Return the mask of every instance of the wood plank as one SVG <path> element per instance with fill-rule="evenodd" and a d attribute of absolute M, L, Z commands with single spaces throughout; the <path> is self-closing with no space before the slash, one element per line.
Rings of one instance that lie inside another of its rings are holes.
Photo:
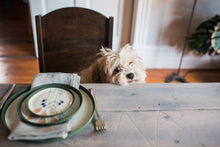
<path fill-rule="evenodd" d="M 175 112 L 171 111 L 166 111 L 128 112 L 124 111 L 118 112 L 101 112 L 101 117 L 105 120 L 107 127 L 107 132 L 101 133 L 96 133 L 94 130 L 93 124 L 91 123 L 82 131 L 73 137 L 64 141 L 49 144 L 55 147 L 62 146 L 101 146 L 110 147 L 114 146 L 127 147 L 162 146 L 172 147 L 173 146 L 191 146 L 195 147 L 200 146 L 213 147 L 217 147 L 220 143 L 219 137 L 220 137 L 219 127 L 220 120 L 218 116 L 220 115 L 220 110 L 205 110 L 203 111 L 179 111 Z M 2 128 L 0 146 L 5 146 L 3 145 L 9 143 L 6 137 L 8 134 L 3 127 L 1 122 L 0 124 L 0 128 Z M 13 141 L 15 142 L 10 142 L 10 145 L 19 147 L 26 146 L 33 146 L 31 147 L 39 146 L 39 144 L 33 144 L 22 142 Z M 48 144 L 41 144 L 41 146 L 48 146 Z"/>
<path fill-rule="evenodd" d="M 36 73 L 39 73 L 39 69 L 35 67 L 38 67 L 38 59 L 34 58 L 0 58 L 0 83 L 31 83 L 31 82 L 33 78 Z"/>
<path fill-rule="evenodd" d="M 22 1 L 12 0 L 8 1 L 0 1 L 0 52 L 0 56 L 35 56 L 33 37 L 32 31 L 31 20 L 29 9 L 29 4 Z"/>
<path fill-rule="evenodd" d="M 160 84 L 132 84 L 127 87 L 118 86 L 111 84 L 82 84 L 89 88 L 93 88 L 99 104 L 100 109 L 104 111 L 120 111 L 127 110 L 125 111 L 138 110 L 185 110 L 208 109 L 220 109 L 220 83 L 192 83 L 188 84 L 172 83 L 162 83 Z"/>
<path fill-rule="evenodd" d="M 158 146 L 166 146 L 170 147 L 175 146 L 182 146 L 205 147 L 209 146 L 212 147 L 216 147 L 220 145 L 220 124 L 220 110 L 202 110 L 198 111 L 161 111 L 159 117 L 158 127 L 157 132 L 157 138 Z"/>
<path fill-rule="evenodd" d="M 91 124 L 84 130 L 82 132 L 71 139 L 66 140 L 64 144 L 67 146 L 97 146 L 114 147 L 112 146 L 119 147 L 117 146 L 124 147 L 142 147 L 150 146 L 154 145 L 155 136 L 154 132 L 155 132 L 156 123 L 157 119 L 157 112 L 148 112 L 140 113 L 140 114 L 136 112 L 105 112 L 101 113 L 102 117 L 105 121 L 107 126 L 107 132 L 98 134 L 94 132 L 94 128 L 92 124 Z M 139 115 L 140 121 L 135 121 L 135 117 Z M 146 119 L 146 118 L 151 118 L 147 120 Z M 140 127 L 145 126 L 142 128 Z"/>
<path fill-rule="evenodd" d="M 182 69 L 179 75 L 183 77 L 188 81 L 186 82 L 193 83 L 199 83 L 216 82 L 220 82 L 220 70 L 218 69 Z M 173 72 L 177 72 L 177 69 L 147 69 L 146 72 L 148 76 L 146 80 L 146 83 L 164 83 L 166 78 L 169 76 L 171 76 Z M 177 81 L 173 81 L 173 83 L 178 83 Z"/>

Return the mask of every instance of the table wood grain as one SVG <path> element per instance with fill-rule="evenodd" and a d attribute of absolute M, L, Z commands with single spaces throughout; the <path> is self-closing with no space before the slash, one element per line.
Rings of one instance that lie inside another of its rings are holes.
<path fill-rule="evenodd" d="M 111 84 L 82 84 L 87 88 L 93 88 L 96 96 L 102 119 L 106 122 L 107 128 L 107 132 L 103 133 L 95 133 L 93 124 L 91 123 L 82 131 L 69 139 L 63 141 L 51 143 L 40 144 L 18 141 L 9 141 L 6 137 L 10 134 L 5 128 L 1 122 L 0 124 L 0 146 L 15 146 L 20 147 L 27 146 L 36 147 L 41 146 L 45 147 L 52 146 L 56 147 L 65 146 L 81 146 L 83 147 L 88 146 L 101 147 L 105 146 L 118 147 L 147 147 L 145 146 L 162 147 L 182 146 L 193 147 L 220 147 L 220 83 L 188 83 L 184 84 L 180 83 L 161 83 L 159 84 L 132 84 L 128 87 L 124 87 Z M 11 85 L 9 84 L 0 84 L 0 97 L 1 99 Z M 14 92 L 18 91 L 28 86 L 23 84 L 17 84 Z"/>

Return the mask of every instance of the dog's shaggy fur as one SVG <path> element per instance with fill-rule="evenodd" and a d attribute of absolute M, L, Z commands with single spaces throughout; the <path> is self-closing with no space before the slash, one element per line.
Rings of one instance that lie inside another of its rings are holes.
<path fill-rule="evenodd" d="M 122 85 L 128 85 L 128 83 L 132 83 L 135 82 L 140 83 L 144 83 L 145 81 L 146 76 L 146 72 L 142 65 L 140 57 L 137 56 L 134 51 L 130 45 L 126 45 L 117 52 L 115 52 L 110 49 L 104 48 L 100 49 L 100 53 L 97 54 L 97 60 L 88 68 L 80 72 L 79 74 L 81 78 L 81 83 L 112 83 Z"/>

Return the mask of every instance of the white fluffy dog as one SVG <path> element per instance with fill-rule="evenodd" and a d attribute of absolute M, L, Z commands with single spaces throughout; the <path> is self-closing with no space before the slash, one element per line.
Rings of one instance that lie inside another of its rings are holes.
<path fill-rule="evenodd" d="M 89 68 L 85 69 L 79 73 L 79 74 L 81 78 L 81 83 L 112 83 L 122 85 L 128 85 L 128 83 L 133 83 L 135 82 L 140 83 L 144 83 L 145 81 L 146 76 L 146 72 L 142 65 L 141 58 L 136 55 L 134 51 L 130 45 L 126 45 L 122 48 L 118 50 L 120 51 L 116 52 L 112 51 L 111 49 L 105 48 L 100 49 L 100 53 L 97 54 L 97 59 Z"/>

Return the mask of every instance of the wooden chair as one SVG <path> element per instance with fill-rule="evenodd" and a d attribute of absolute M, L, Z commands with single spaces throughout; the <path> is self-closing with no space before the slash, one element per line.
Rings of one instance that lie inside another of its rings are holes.
<path fill-rule="evenodd" d="M 39 64 L 40 68 L 40 72 L 78 72 L 87 67 L 95 60 L 96 54 L 102 46 L 111 48 L 112 46 L 113 19 L 113 17 L 106 18 L 105 16 L 95 11 L 83 8 L 69 7 L 71 8 L 64 8 L 56 10 L 47 14 L 43 16 L 39 15 L 35 17 L 36 21 L 37 36 L 38 42 Z"/>

